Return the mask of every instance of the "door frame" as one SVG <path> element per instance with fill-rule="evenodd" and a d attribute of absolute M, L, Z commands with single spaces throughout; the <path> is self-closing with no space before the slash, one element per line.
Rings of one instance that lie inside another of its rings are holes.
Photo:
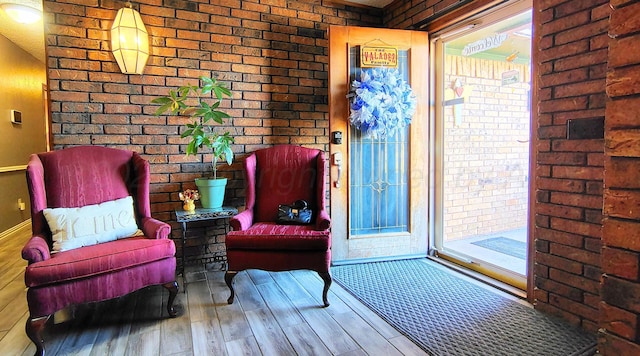
<path fill-rule="evenodd" d="M 530 115 L 529 148 L 529 201 L 527 219 L 527 244 L 528 252 L 526 260 L 526 275 L 524 280 L 516 279 L 509 276 L 502 281 L 525 291 L 528 300 L 532 302 L 534 293 L 534 268 L 535 246 L 534 241 L 535 215 L 534 211 L 535 197 L 535 170 L 537 137 L 535 133 L 535 105 L 538 85 L 536 72 L 535 58 L 539 45 L 532 37 L 531 62 L 530 100 L 532 104 Z M 430 41 L 434 53 L 433 43 L 442 34 L 453 33 L 457 36 L 461 36 L 469 32 L 478 25 L 485 26 L 502 19 L 496 13 L 525 11 L 533 8 L 533 0 L 509 0 L 495 2 L 487 1 L 487 5 L 466 13 L 462 11 L 454 13 L 441 21 L 437 21 L 424 27 L 433 31 L 433 36 Z M 489 280 L 478 276 L 491 284 L 501 285 L 501 281 L 497 278 L 494 269 L 477 268 L 475 264 L 463 256 L 449 253 L 443 255 L 444 259 L 464 266 L 470 270 L 479 272 L 493 280 Z M 439 93 L 432 89 L 438 84 L 436 72 L 440 69 L 437 63 L 437 52 L 431 56 L 430 72 L 432 76 L 431 89 L 431 103 L 440 100 Z M 433 224 L 431 232 L 432 238 L 440 233 L 436 228 L 437 220 L 441 218 L 440 213 L 434 208 Z M 438 116 L 436 112 L 438 108 L 434 105 L 432 109 L 432 122 L 437 122 Z M 438 142 L 433 135 L 431 140 L 437 146 L 432 148 L 431 152 L 436 152 L 442 148 L 437 147 Z M 532 9 L 532 27 L 540 19 Z M 432 158 L 435 165 L 432 169 L 442 169 L 434 155 Z M 437 188 L 432 195 L 436 200 L 441 192 Z M 434 127 L 431 132 L 435 136 L 439 128 Z M 489 20 L 482 18 L 488 16 Z M 431 243 L 435 246 L 433 239 Z"/>
<path fill-rule="evenodd" d="M 417 99 L 417 106 L 409 132 L 409 152 L 410 156 L 409 171 L 409 231 L 412 236 L 411 243 L 416 251 L 426 257 L 429 239 L 428 232 L 429 156 L 427 142 L 429 135 L 429 68 L 428 64 L 429 46 L 428 32 L 416 31 L 331 25 L 328 30 L 329 38 L 329 132 L 342 131 L 343 137 L 341 145 L 330 142 L 330 176 L 329 180 L 332 224 L 332 260 L 337 261 L 380 256 L 360 256 L 350 253 L 349 224 L 349 195 L 341 189 L 346 189 L 349 183 L 349 114 L 349 107 L 347 97 L 350 85 L 349 70 L 349 47 L 370 43 L 372 38 L 383 43 L 390 43 L 400 49 L 409 50 L 409 70 L 410 84 Z M 340 188 L 333 184 L 338 177 L 338 167 L 334 165 L 333 154 L 342 153 L 343 168 L 340 177 Z M 422 235 L 417 242 L 416 235 Z"/>

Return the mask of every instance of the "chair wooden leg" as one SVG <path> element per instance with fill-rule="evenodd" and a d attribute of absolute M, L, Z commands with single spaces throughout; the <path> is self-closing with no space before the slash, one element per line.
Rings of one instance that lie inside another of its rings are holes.
<path fill-rule="evenodd" d="M 177 315 L 174 305 L 173 305 L 179 289 L 177 281 L 173 281 L 162 285 L 170 292 L 169 297 L 167 305 L 167 310 L 170 317 L 176 317 Z"/>
<path fill-rule="evenodd" d="M 37 318 L 28 317 L 25 328 L 26 333 L 30 340 L 35 344 L 37 348 L 35 356 L 45 356 L 44 341 L 42 335 L 45 325 L 51 316 L 49 315 Z"/>
<path fill-rule="evenodd" d="M 332 278 L 329 272 L 318 272 L 318 273 L 323 280 L 324 281 L 323 296 L 324 307 L 327 307 L 331 304 L 329 304 L 327 295 L 332 282 Z"/>
<path fill-rule="evenodd" d="M 225 282 L 229 288 L 231 293 L 229 298 L 228 299 L 228 304 L 232 304 L 234 300 L 235 294 L 234 289 L 232 284 L 234 277 L 239 273 L 236 271 L 227 271 L 224 276 Z"/>

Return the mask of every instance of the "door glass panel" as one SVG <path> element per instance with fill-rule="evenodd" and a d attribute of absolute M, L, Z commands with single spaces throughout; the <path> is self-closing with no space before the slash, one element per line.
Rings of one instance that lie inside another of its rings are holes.
<path fill-rule="evenodd" d="M 407 232 L 409 223 L 408 218 L 409 201 L 408 176 L 409 157 L 408 153 L 409 141 L 409 127 L 399 130 L 393 137 L 372 139 L 362 136 L 360 131 L 350 126 L 349 198 L 350 208 L 350 236 L 390 233 Z M 349 49 L 351 58 L 350 81 L 359 80 L 362 68 L 356 67 L 358 48 L 354 47 Z M 404 80 L 408 81 L 408 51 L 398 50 L 398 69 Z"/>
<path fill-rule="evenodd" d="M 527 234 L 529 182 L 531 10 L 502 20 L 453 39 L 444 39 L 443 61 L 442 142 L 442 191 L 441 198 L 443 247 L 470 258 L 473 262 L 480 261 L 526 276 Z"/>

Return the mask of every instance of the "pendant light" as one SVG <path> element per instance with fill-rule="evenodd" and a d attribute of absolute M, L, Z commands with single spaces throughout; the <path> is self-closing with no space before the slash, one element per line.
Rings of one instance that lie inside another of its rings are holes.
<path fill-rule="evenodd" d="M 149 56 L 149 37 L 144 24 L 138 11 L 134 10 L 130 2 L 127 2 L 124 8 L 121 8 L 117 13 L 111 28 L 111 49 L 122 73 L 127 74 L 142 74 Z"/>

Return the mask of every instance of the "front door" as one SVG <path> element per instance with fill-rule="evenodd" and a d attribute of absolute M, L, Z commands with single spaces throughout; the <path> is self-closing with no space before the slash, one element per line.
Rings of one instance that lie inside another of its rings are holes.
<path fill-rule="evenodd" d="M 333 248 L 333 262 L 369 258 L 383 258 L 403 256 L 426 256 L 428 248 L 429 165 L 428 76 L 428 36 L 426 32 L 342 26 L 329 26 L 329 60 L 330 164 L 330 181 Z M 351 124 L 349 118 L 350 112 L 348 96 L 353 80 L 360 81 L 363 70 L 360 49 L 364 47 L 397 49 L 397 67 L 400 77 L 408 83 L 416 97 L 416 109 L 409 125 L 398 130 L 393 136 L 384 138 L 368 136 L 360 129 Z"/>

